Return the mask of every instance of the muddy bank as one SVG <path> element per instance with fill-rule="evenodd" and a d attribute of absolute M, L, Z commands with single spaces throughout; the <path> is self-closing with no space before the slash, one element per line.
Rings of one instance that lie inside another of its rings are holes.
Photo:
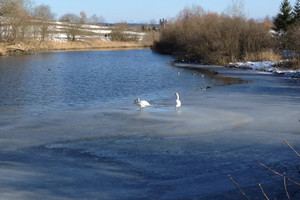
<path fill-rule="evenodd" d="M 12 45 L 1 45 L 0 52 L 0 56 L 10 56 L 25 55 L 29 55 L 31 54 L 31 50 L 27 47 L 23 45 L 19 44 L 16 44 Z"/>

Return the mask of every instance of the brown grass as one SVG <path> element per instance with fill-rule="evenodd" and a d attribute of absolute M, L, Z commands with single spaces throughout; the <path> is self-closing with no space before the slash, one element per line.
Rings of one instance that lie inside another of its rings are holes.
<path fill-rule="evenodd" d="M 32 51 L 64 51 L 85 50 L 98 50 L 119 49 L 133 49 L 148 48 L 150 47 L 150 43 L 131 42 L 111 41 L 104 41 L 100 39 L 87 39 L 89 40 L 79 41 L 73 41 L 59 42 L 47 41 L 43 42 L 37 41 L 31 41 L 26 44 L 23 43 L 21 44 L 22 48 L 31 50 Z M 4 44 L 0 44 L 0 56 L 6 55 L 6 49 Z"/>
<path fill-rule="evenodd" d="M 300 58 L 293 58 L 291 62 L 291 68 L 296 70 L 299 69 L 300 69 Z"/>
<path fill-rule="evenodd" d="M 110 41 L 105 41 L 98 39 L 89 39 L 91 40 L 78 41 L 70 42 L 72 41 L 62 42 L 42 42 L 37 45 L 33 45 L 36 47 L 31 46 L 33 47 L 30 49 L 37 50 L 62 50 L 91 49 L 98 49 L 125 48 L 139 48 L 146 47 L 145 43 L 131 42 Z"/>
<path fill-rule="evenodd" d="M 277 53 L 272 50 L 266 50 L 262 51 L 253 53 L 246 53 L 244 60 L 247 61 L 269 61 L 274 62 L 282 60 L 282 56 L 281 55 Z"/>
<path fill-rule="evenodd" d="M 0 56 L 5 56 L 6 55 L 6 51 L 4 47 L 1 45 L 0 46 Z"/>

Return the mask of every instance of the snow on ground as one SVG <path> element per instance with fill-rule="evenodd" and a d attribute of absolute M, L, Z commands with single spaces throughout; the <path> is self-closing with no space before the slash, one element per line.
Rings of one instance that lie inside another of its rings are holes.
<path fill-rule="evenodd" d="M 256 62 L 251 62 L 247 61 L 249 62 L 243 62 L 229 63 L 229 65 L 227 66 L 231 67 L 242 68 L 255 70 L 268 72 L 273 73 L 287 75 L 285 76 L 299 77 L 300 79 L 300 69 L 296 70 L 285 69 L 278 67 L 278 64 L 280 64 L 285 61 L 273 62 L 268 61 Z"/>
<path fill-rule="evenodd" d="M 124 31 L 125 34 L 129 34 L 136 35 L 144 36 L 145 34 L 146 33 L 142 33 L 131 31 Z"/>
<path fill-rule="evenodd" d="M 94 33 L 99 34 L 109 34 L 113 31 L 111 30 L 90 30 L 88 31 Z"/>
<path fill-rule="evenodd" d="M 57 42 L 66 42 L 67 40 L 67 34 L 63 33 L 55 33 L 57 34 L 52 34 L 52 39 L 50 40 Z"/>
<path fill-rule="evenodd" d="M 101 25 L 84 24 L 80 26 L 80 30 L 85 32 L 89 32 L 91 34 L 88 36 L 84 36 L 84 38 L 100 38 L 106 40 L 107 40 L 107 37 L 103 36 L 110 34 L 114 29 L 114 27 L 109 27 Z M 64 33 L 63 33 L 68 25 L 68 23 L 55 21 L 56 22 L 48 22 L 54 26 L 50 26 L 50 29 L 53 31 L 58 32 L 60 33 L 53 33 L 52 36 L 53 40 L 61 42 L 62 41 L 67 41 L 67 35 Z M 138 32 L 132 31 L 124 31 L 124 34 L 128 34 L 130 35 L 139 37 L 140 42 L 143 38 L 145 34 L 145 33 Z"/>
<path fill-rule="evenodd" d="M 104 29 L 113 28 L 111 27 L 97 25 L 86 24 L 82 25 L 83 28 L 96 29 Z"/>

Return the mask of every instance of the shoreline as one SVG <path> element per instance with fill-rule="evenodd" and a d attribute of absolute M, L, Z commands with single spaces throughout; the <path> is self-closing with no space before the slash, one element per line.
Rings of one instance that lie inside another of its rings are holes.
<path fill-rule="evenodd" d="M 61 49 L 46 49 L 36 50 L 30 51 L 35 53 L 52 52 L 67 52 L 84 51 L 111 51 L 126 50 L 143 49 L 150 49 L 150 47 L 144 46 L 146 47 L 139 46 L 135 46 L 129 47 L 124 46 L 120 47 L 104 47 L 86 48 L 79 48 Z"/>
<path fill-rule="evenodd" d="M 296 69 L 292 68 L 291 69 L 282 67 L 278 64 L 283 63 L 287 61 L 273 62 L 268 61 L 258 62 L 253 62 L 247 61 L 249 62 L 242 62 L 230 63 L 227 65 L 222 66 L 216 65 L 207 65 L 208 67 L 203 67 L 206 66 L 206 65 L 202 65 L 197 63 L 186 63 L 174 62 L 174 65 L 179 67 L 195 69 L 208 69 L 208 70 L 213 66 L 223 67 L 228 69 L 233 68 L 245 70 L 249 70 L 254 71 L 268 73 L 272 74 L 281 75 L 288 77 L 296 78 L 300 78 L 300 69 Z"/>
<path fill-rule="evenodd" d="M 151 44 L 135 42 L 108 41 L 105 41 L 96 39 L 96 40 L 77 41 L 73 42 L 68 41 L 64 42 L 39 42 L 35 41 L 27 44 L 22 43 L 18 43 L 10 45 L 6 44 L 0 44 L 0 57 L 4 56 L 30 55 L 31 53 L 46 52 L 56 52 L 89 51 L 100 51 L 119 50 L 142 49 L 150 49 Z"/>

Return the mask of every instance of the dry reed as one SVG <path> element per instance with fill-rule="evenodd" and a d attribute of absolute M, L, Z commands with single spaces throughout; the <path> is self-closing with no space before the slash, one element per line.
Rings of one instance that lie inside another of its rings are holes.
<path fill-rule="evenodd" d="M 284 186 L 286 194 L 288 199 L 290 200 L 290 196 L 288 192 L 287 187 L 285 174 L 284 172 L 284 179 L 283 177 L 284 181 Z"/>
<path fill-rule="evenodd" d="M 266 199 L 266 200 L 270 200 L 269 199 L 264 190 L 263 189 L 262 185 L 260 184 L 258 184 L 261 190 L 261 191 Z"/>
<path fill-rule="evenodd" d="M 244 197 L 248 200 L 250 200 L 247 196 L 239 186 L 235 180 L 233 179 L 231 175 L 228 175 L 228 177 L 234 184 L 239 190 Z"/>
<path fill-rule="evenodd" d="M 0 46 L 0 56 L 2 56 L 6 55 L 6 51 L 4 47 Z"/>
<path fill-rule="evenodd" d="M 285 173 L 282 174 L 268 166 L 260 162 L 258 162 L 260 165 L 269 170 L 275 174 L 282 177 L 283 178 L 284 188 L 287 198 L 288 199 L 290 200 L 291 198 L 288 191 L 287 186 L 286 180 L 287 182 L 287 180 L 294 184 L 298 186 L 300 186 L 300 183 L 288 177 L 286 177 Z M 234 180 L 229 174 L 228 176 L 229 178 L 239 190 L 246 199 L 249 199 L 246 195 Z M 284 142 L 287 146 L 293 150 L 296 155 L 300 158 L 300 155 L 285 139 Z M 269 199 L 264 190 L 261 184 L 258 184 L 261 191 L 265 198 L 265 199 L 269 200 Z"/>
<path fill-rule="evenodd" d="M 266 50 L 258 52 L 246 53 L 244 60 L 247 61 L 269 61 L 274 62 L 282 60 L 282 56 L 279 54 L 270 49 L 268 50 Z"/>

